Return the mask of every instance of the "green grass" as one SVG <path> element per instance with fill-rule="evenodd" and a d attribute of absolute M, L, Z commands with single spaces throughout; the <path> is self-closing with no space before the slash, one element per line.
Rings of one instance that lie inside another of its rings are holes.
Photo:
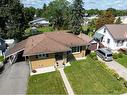
<path fill-rule="evenodd" d="M 36 29 L 40 32 L 50 32 L 54 30 L 52 27 L 43 27 L 42 28 L 38 28 Z"/>
<path fill-rule="evenodd" d="M 116 59 L 116 61 L 120 63 L 122 65 L 126 67 L 127 67 L 127 55 L 123 54 L 123 57 L 121 58 Z"/>
<path fill-rule="evenodd" d="M 85 60 L 72 62 L 70 67 L 66 67 L 65 70 L 65 72 L 75 93 L 78 94 L 119 94 L 127 92 L 127 88 L 124 87 L 123 82 L 119 81 L 108 71 L 104 68 L 102 66 L 98 61 L 93 61 L 92 59 L 88 58 Z"/>
<path fill-rule="evenodd" d="M 39 32 L 50 32 L 54 30 L 52 27 L 46 26 L 47 27 L 43 27 L 37 28 L 38 33 Z M 29 33 L 31 29 L 32 28 L 29 28 L 24 31 L 27 33 Z"/>
<path fill-rule="evenodd" d="M 87 31 L 88 27 L 89 26 L 84 26 L 86 25 L 82 26 L 83 30 L 86 31 Z"/>
<path fill-rule="evenodd" d="M 64 84 L 59 73 L 60 72 L 51 72 L 53 73 L 48 73 L 37 75 L 31 76 L 29 79 L 27 94 L 31 94 L 35 95 L 36 94 L 45 94 L 43 95 L 50 94 L 60 94 L 58 95 L 62 94 L 64 95 L 66 94 L 66 90 L 65 89 Z"/>
<path fill-rule="evenodd" d="M 0 56 L 0 62 L 3 62 L 4 60 L 4 56 Z"/>

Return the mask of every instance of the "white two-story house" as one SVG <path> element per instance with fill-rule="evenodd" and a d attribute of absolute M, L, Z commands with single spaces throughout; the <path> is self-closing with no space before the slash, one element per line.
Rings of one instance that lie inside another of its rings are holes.
<path fill-rule="evenodd" d="M 94 39 L 100 42 L 106 47 L 112 49 L 114 51 L 116 51 L 120 49 L 127 49 L 127 25 L 119 24 L 110 24 L 106 25 L 97 30 L 94 36 Z"/>

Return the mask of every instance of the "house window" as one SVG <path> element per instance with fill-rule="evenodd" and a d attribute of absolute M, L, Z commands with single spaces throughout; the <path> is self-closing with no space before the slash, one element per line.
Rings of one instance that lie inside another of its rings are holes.
<path fill-rule="evenodd" d="M 110 39 L 107 39 L 107 44 L 111 43 L 110 42 Z"/>
<path fill-rule="evenodd" d="M 35 57 L 39 59 L 46 58 L 48 57 L 48 54 L 40 54 Z"/>
<path fill-rule="evenodd" d="M 0 45 L 3 45 L 1 43 L 0 41 Z"/>
<path fill-rule="evenodd" d="M 79 53 L 80 51 L 80 47 L 79 46 L 77 47 L 72 47 L 72 53 Z"/>
<path fill-rule="evenodd" d="M 104 28 L 104 33 L 106 33 L 106 28 Z"/>
<path fill-rule="evenodd" d="M 117 43 L 117 47 L 122 46 L 123 46 L 124 40 L 118 40 Z"/>

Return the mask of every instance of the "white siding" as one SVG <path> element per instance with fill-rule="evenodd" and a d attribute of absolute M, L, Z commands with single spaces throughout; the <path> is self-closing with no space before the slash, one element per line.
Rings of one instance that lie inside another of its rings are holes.
<path fill-rule="evenodd" d="M 104 46 L 109 48 L 115 51 L 116 50 L 120 49 L 121 48 L 127 48 L 127 40 L 124 40 L 123 45 L 124 46 L 117 46 L 117 40 L 114 40 L 114 39 L 110 33 L 107 28 L 103 27 L 101 28 L 96 32 L 104 35 L 102 42 L 102 43 Z M 110 43 L 107 43 L 107 40 L 110 39 Z M 104 32 L 104 29 L 106 29 L 106 32 Z"/>

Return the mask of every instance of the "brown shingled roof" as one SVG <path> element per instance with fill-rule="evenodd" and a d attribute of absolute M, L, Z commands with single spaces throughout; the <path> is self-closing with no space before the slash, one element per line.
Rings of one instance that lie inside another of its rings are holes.
<path fill-rule="evenodd" d="M 39 38 L 39 37 L 36 39 L 37 35 L 35 38 L 34 37 L 28 40 L 30 41 L 26 42 L 30 44 L 26 45 L 28 47 L 26 47 L 24 52 L 24 56 L 33 55 L 41 53 L 47 53 L 62 52 L 72 50 L 68 47 L 66 47 L 66 46 L 51 39 L 47 37 L 43 34 L 41 34 L 42 38 Z M 37 42 L 36 40 L 38 39 L 39 40 L 41 40 Z M 38 35 L 38 37 L 39 36 L 41 35 Z"/>
<path fill-rule="evenodd" d="M 81 46 L 86 45 L 86 42 L 85 42 L 80 38 L 73 34 L 62 32 L 48 32 L 50 33 L 46 33 L 33 36 L 30 37 L 25 40 L 18 43 L 12 48 L 8 51 L 7 56 L 9 56 L 14 53 L 20 50 L 24 50 L 23 56 L 27 56 L 34 55 L 41 53 L 52 53 L 59 52 L 70 51 L 71 49 L 71 47 L 77 46 Z"/>
<path fill-rule="evenodd" d="M 9 49 L 6 53 L 6 57 L 7 56 L 11 54 L 15 53 L 19 51 L 24 50 L 26 43 L 28 39 L 24 40 L 16 44 L 13 48 Z"/>
<path fill-rule="evenodd" d="M 119 40 L 120 39 L 127 39 L 127 24 L 123 25 L 125 24 L 107 24 L 109 25 L 105 25 L 110 32 L 111 34 L 114 38 L 115 39 Z"/>
<path fill-rule="evenodd" d="M 82 33 L 77 36 L 85 41 L 83 42 L 86 42 L 86 44 L 90 44 L 89 43 L 92 39 L 92 38 L 85 34 Z"/>
<path fill-rule="evenodd" d="M 77 46 L 81 46 L 85 44 L 86 46 L 86 44 L 81 38 L 77 37 L 78 36 L 71 33 L 59 32 L 48 32 L 44 34 L 46 35 L 46 36 L 56 41 L 65 45 L 69 47 Z"/>

